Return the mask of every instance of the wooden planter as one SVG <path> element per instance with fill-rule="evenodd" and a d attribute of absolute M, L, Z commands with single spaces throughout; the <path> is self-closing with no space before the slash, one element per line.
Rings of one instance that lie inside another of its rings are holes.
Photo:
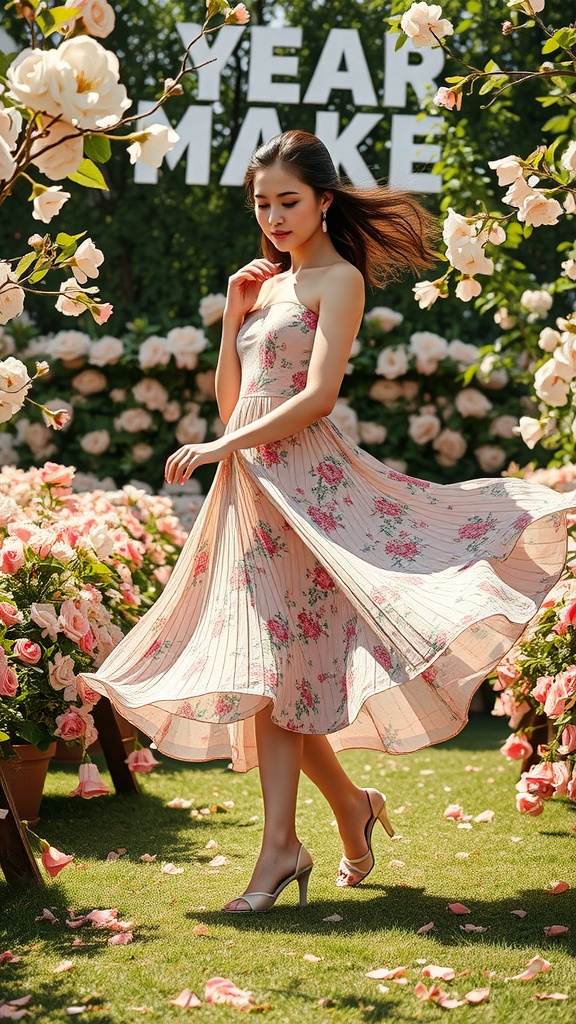
<path fill-rule="evenodd" d="M 52 743 L 46 751 L 41 751 L 32 744 L 14 744 L 14 750 L 18 757 L 3 761 L 4 778 L 7 784 L 19 818 L 33 824 L 39 820 L 39 811 L 46 777 L 50 760 L 56 750 L 56 744 Z"/>

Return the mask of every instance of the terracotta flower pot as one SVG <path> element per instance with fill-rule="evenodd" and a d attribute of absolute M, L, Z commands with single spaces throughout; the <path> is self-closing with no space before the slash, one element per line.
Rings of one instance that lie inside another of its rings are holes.
<path fill-rule="evenodd" d="M 41 751 L 35 746 L 31 744 L 14 744 L 14 750 L 18 757 L 4 760 L 2 764 L 5 779 L 8 785 L 18 813 L 21 819 L 26 820 L 33 824 L 39 820 L 38 815 L 49 763 L 56 750 L 56 744 L 52 743 L 46 751 Z"/>

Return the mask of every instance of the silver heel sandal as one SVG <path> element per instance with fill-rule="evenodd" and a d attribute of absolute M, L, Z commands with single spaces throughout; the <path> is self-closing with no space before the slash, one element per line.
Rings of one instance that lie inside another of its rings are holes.
<path fill-rule="evenodd" d="M 362 857 L 354 859 L 343 856 L 340 862 L 338 875 L 336 881 L 337 887 L 354 887 L 361 883 L 373 870 L 375 862 L 371 844 L 373 828 L 378 819 L 390 837 L 395 834 L 387 814 L 385 795 L 376 790 L 366 788 L 365 792 L 368 800 L 371 815 L 366 824 L 364 832 L 367 845 L 367 853 Z M 369 856 L 372 860 L 367 870 L 361 870 L 356 866 L 366 861 Z M 372 799 L 382 801 L 378 811 L 374 812 Z"/>
<path fill-rule="evenodd" d="M 223 907 L 224 912 L 233 913 L 265 912 L 271 910 L 282 891 L 292 882 L 298 881 L 299 891 L 299 906 L 304 908 L 307 904 L 307 893 L 309 880 L 313 865 L 310 855 L 301 843 L 299 850 L 294 873 L 281 881 L 274 893 L 256 892 L 248 892 L 230 901 L 231 904 L 242 901 L 247 904 L 247 908 L 243 907 L 233 907 L 228 904 Z"/>

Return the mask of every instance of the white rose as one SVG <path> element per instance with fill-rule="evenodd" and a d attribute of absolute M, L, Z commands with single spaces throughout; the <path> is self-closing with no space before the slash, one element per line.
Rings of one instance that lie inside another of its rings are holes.
<path fill-rule="evenodd" d="M 199 313 L 204 327 L 208 327 L 222 319 L 226 301 L 225 295 L 220 293 L 216 294 L 208 294 L 201 299 L 199 306 Z"/>
<path fill-rule="evenodd" d="M 39 170 L 51 180 L 61 180 L 76 172 L 83 158 L 83 136 L 74 125 L 62 120 L 51 123 L 49 119 L 43 129 L 33 135 L 33 139 L 30 151 L 32 161 Z"/>
<path fill-rule="evenodd" d="M 563 213 L 562 207 L 558 201 L 552 198 L 548 198 L 536 189 L 532 193 L 532 194 L 526 197 L 519 208 L 517 215 L 518 220 L 532 226 L 553 225 L 558 224 L 558 219 Z"/>
<path fill-rule="evenodd" d="M 386 440 L 387 434 L 387 430 L 383 425 L 370 421 L 359 421 L 358 426 L 360 440 L 363 444 L 374 445 L 382 444 Z"/>
<path fill-rule="evenodd" d="M 9 522 L 18 510 L 18 505 L 12 498 L 6 495 L 0 494 L 0 527 L 6 527 Z"/>
<path fill-rule="evenodd" d="M 22 128 L 23 121 L 21 113 L 13 107 L 5 107 L 0 99 L 0 138 L 4 142 L 8 152 L 13 152 L 17 145 L 19 135 Z"/>
<path fill-rule="evenodd" d="M 445 427 L 432 442 L 433 447 L 438 453 L 437 460 L 440 464 L 446 467 L 454 466 L 465 453 L 467 448 L 466 442 L 460 433 Z"/>
<path fill-rule="evenodd" d="M 563 153 L 561 162 L 564 169 L 572 173 L 573 177 L 576 173 L 576 140 L 571 142 Z"/>
<path fill-rule="evenodd" d="M 94 550 L 99 558 L 106 558 L 113 553 L 115 543 L 113 535 L 103 523 L 98 523 L 89 531 L 88 538 Z"/>
<path fill-rule="evenodd" d="M 428 280 L 424 280 L 419 282 L 412 288 L 415 299 L 421 309 L 430 308 L 436 301 L 439 297 L 446 298 L 448 293 L 442 293 L 435 283 Z"/>
<path fill-rule="evenodd" d="M 403 388 L 402 384 L 389 380 L 379 380 L 374 382 L 370 388 L 369 395 L 374 400 L 386 405 L 390 405 L 398 402 L 403 396 Z"/>
<path fill-rule="evenodd" d="M 544 317 L 553 305 L 553 297 L 546 291 L 541 290 L 525 290 L 520 297 L 520 304 L 530 312 L 535 314 L 539 317 Z"/>
<path fill-rule="evenodd" d="M 461 391 L 455 398 L 455 406 L 462 417 L 470 417 L 483 418 L 493 407 L 489 399 L 478 390 L 470 387 Z"/>
<path fill-rule="evenodd" d="M 490 275 L 494 272 L 494 264 L 492 260 L 486 257 L 484 249 L 485 239 L 481 236 L 475 236 L 457 245 L 448 246 L 446 254 L 449 261 L 457 270 L 470 277 L 477 274 Z"/>
<path fill-rule="evenodd" d="M 110 442 L 110 433 L 105 429 L 99 429 L 85 434 L 80 440 L 80 445 L 85 452 L 92 455 L 101 455 L 109 448 Z"/>
<path fill-rule="evenodd" d="M 523 170 L 518 157 L 512 155 L 501 159 L 488 162 L 488 166 L 492 169 L 496 170 L 499 185 L 503 186 L 507 186 L 511 184 L 522 175 Z"/>
<path fill-rule="evenodd" d="M 358 418 L 356 412 L 348 405 L 346 400 L 338 398 L 329 418 L 337 427 L 341 432 L 347 435 L 357 444 L 360 440 L 360 435 L 358 425 Z"/>
<path fill-rule="evenodd" d="M 506 452 L 500 446 L 489 444 L 484 444 L 473 451 L 481 470 L 487 473 L 494 473 L 501 469 L 507 460 Z"/>
<path fill-rule="evenodd" d="M 540 421 L 534 418 L 526 416 L 520 417 L 518 431 L 528 448 L 533 449 L 538 441 L 544 436 L 545 431 Z"/>
<path fill-rule="evenodd" d="M 23 406 L 26 395 L 32 385 L 27 369 L 24 363 L 10 355 L 6 360 L 0 361 L 0 422 L 6 422 Z"/>
<path fill-rule="evenodd" d="M 60 284 L 60 295 L 56 303 L 56 309 L 63 314 L 76 317 L 81 315 L 86 311 L 87 307 L 83 302 L 78 300 L 78 296 L 82 293 L 82 289 L 79 285 L 74 276 Z"/>
<path fill-rule="evenodd" d="M 85 284 L 89 278 L 95 278 L 99 276 L 99 266 L 104 262 L 104 254 L 94 244 L 91 238 L 87 238 L 80 245 L 74 254 L 71 268 L 74 275 L 79 284 Z"/>
<path fill-rule="evenodd" d="M 448 342 L 442 337 L 432 332 L 424 331 L 411 334 L 409 349 L 416 359 L 416 366 L 419 373 L 426 375 L 430 375 L 435 372 L 439 361 L 448 355 Z"/>
<path fill-rule="evenodd" d="M 411 439 L 418 445 L 423 445 L 437 437 L 441 429 L 441 421 L 437 416 L 431 413 L 425 413 L 421 415 L 413 415 L 409 416 L 409 422 L 408 433 Z"/>
<path fill-rule="evenodd" d="M 127 390 L 119 388 L 115 388 L 110 391 L 110 399 L 115 403 L 122 403 L 126 401 L 127 395 Z"/>
<path fill-rule="evenodd" d="M 104 366 L 114 364 L 120 359 L 124 351 L 124 343 L 115 337 L 106 335 L 95 341 L 90 344 L 88 361 L 91 365 L 100 366 Z"/>
<path fill-rule="evenodd" d="M 170 361 L 171 351 L 167 339 L 159 336 L 153 335 L 145 340 L 140 346 L 138 356 L 140 367 L 145 370 L 160 365 L 165 365 Z"/>
<path fill-rule="evenodd" d="M 0 181 L 4 181 L 11 179 L 16 169 L 16 162 L 12 155 L 9 147 L 6 141 L 0 136 Z"/>
<path fill-rule="evenodd" d="M 63 206 L 71 196 L 71 194 L 62 190 L 62 186 L 52 186 L 45 189 L 34 197 L 32 217 L 45 223 L 50 223 L 54 216 L 58 215 Z"/>
<path fill-rule="evenodd" d="M 86 369 L 72 378 L 71 382 L 74 388 L 81 394 L 85 396 L 101 392 L 107 388 L 107 379 L 104 374 L 96 370 Z"/>
<path fill-rule="evenodd" d="M 576 281 L 576 259 L 570 259 L 562 262 L 561 267 L 564 274 L 572 281 Z"/>
<path fill-rule="evenodd" d="M 75 361 L 86 356 L 90 348 L 90 340 L 89 336 L 80 331 L 70 330 L 68 331 L 60 331 L 54 336 L 49 344 L 49 355 L 55 359 L 60 359 L 64 362 L 68 362 Z"/>
<path fill-rule="evenodd" d="M 365 322 L 369 325 L 376 324 L 380 330 L 387 333 L 402 322 L 404 318 L 402 314 L 387 307 L 376 307 L 364 315 Z"/>
<path fill-rule="evenodd" d="M 32 424 L 28 421 L 24 421 L 24 425 L 19 435 L 21 441 L 27 445 L 35 456 L 40 457 L 41 455 L 46 456 L 56 451 L 55 446 L 51 444 L 51 435 L 49 430 L 45 425 L 38 422 Z M 19 422 L 18 427 L 22 426 Z"/>
<path fill-rule="evenodd" d="M 115 419 L 114 424 L 116 430 L 124 430 L 129 433 L 137 433 L 149 429 L 153 421 L 149 413 L 145 410 L 141 408 L 130 408 L 122 411 L 121 415 Z"/>
<path fill-rule="evenodd" d="M 131 450 L 131 454 L 134 461 L 139 464 L 149 462 L 154 455 L 154 451 L 153 447 L 145 443 L 140 442 L 134 445 Z"/>
<path fill-rule="evenodd" d="M 205 419 L 198 417 L 196 412 L 193 411 L 186 414 L 178 423 L 175 432 L 175 436 L 177 440 L 181 445 L 188 444 L 197 444 L 202 443 L 206 435 L 207 429 L 207 422 Z"/>
<path fill-rule="evenodd" d="M 538 346 L 543 350 L 550 353 L 554 351 L 561 343 L 561 337 L 560 333 L 549 327 L 545 327 L 540 333 L 538 342 Z"/>
<path fill-rule="evenodd" d="M 509 380 L 508 373 L 504 367 L 497 368 L 498 357 L 493 353 L 488 353 L 480 362 L 477 374 L 477 380 L 485 387 L 494 390 L 499 390 L 506 386 Z"/>
<path fill-rule="evenodd" d="M 198 364 L 197 355 L 207 347 L 208 341 L 204 332 L 192 326 L 174 327 L 168 334 L 166 339 L 170 352 L 174 355 L 177 367 L 193 371 Z"/>
<path fill-rule="evenodd" d="M 168 393 L 165 387 L 158 380 L 151 378 L 144 378 L 132 387 L 132 393 L 137 402 L 143 405 L 150 410 L 164 410 L 168 401 Z"/>
<path fill-rule="evenodd" d="M 66 564 L 71 561 L 75 554 L 74 549 L 67 543 L 61 540 L 57 540 L 51 545 L 50 554 L 60 562 Z"/>
<path fill-rule="evenodd" d="M 70 0 L 69 6 L 80 8 L 80 16 L 88 34 L 100 38 L 105 38 L 113 31 L 115 24 L 115 12 L 111 5 L 105 0 L 80 0 L 80 4 L 75 0 Z"/>
<path fill-rule="evenodd" d="M 549 405 L 558 407 L 566 405 L 568 398 L 569 384 L 558 375 L 553 359 L 550 359 L 537 370 L 534 376 L 534 389 L 538 397 L 544 401 Z"/>
<path fill-rule="evenodd" d="M 555 373 L 569 384 L 576 375 L 576 337 L 569 334 L 566 339 L 553 353 L 551 362 Z"/>
<path fill-rule="evenodd" d="M 465 278 L 459 282 L 456 288 L 456 296 L 462 301 L 467 302 L 481 294 L 482 288 L 481 284 L 472 278 Z"/>
<path fill-rule="evenodd" d="M 133 164 L 140 161 L 153 168 L 159 168 L 166 154 L 173 149 L 180 137 L 173 128 L 159 124 L 153 124 L 141 132 L 130 135 L 134 140 L 127 150 L 130 156 L 130 162 Z"/>
<path fill-rule="evenodd" d="M 479 360 L 479 348 L 472 344 L 465 343 L 458 339 L 455 339 L 448 343 L 447 355 L 456 362 L 460 372 L 464 371 L 467 367 L 477 364 Z"/>
<path fill-rule="evenodd" d="M 167 422 L 176 422 L 181 416 L 182 412 L 180 404 L 175 400 L 168 402 L 162 412 L 164 420 Z"/>
<path fill-rule="evenodd" d="M 489 431 L 491 435 L 505 439 L 512 439 L 517 433 L 519 424 L 517 418 L 509 414 L 503 414 L 493 419 L 490 425 Z"/>
<path fill-rule="evenodd" d="M 494 322 L 502 328 L 502 330 L 508 330 L 514 327 L 517 322 L 516 317 L 509 315 L 509 310 L 505 307 L 500 307 L 494 314 Z"/>
<path fill-rule="evenodd" d="M 32 603 L 30 609 L 30 616 L 32 620 L 42 631 L 42 637 L 50 636 L 52 640 L 56 639 L 59 629 L 58 619 L 54 605 L 49 603 Z"/>
<path fill-rule="evenodd" d="M 53 76 L 54 60 L 56 51 L 52 49 L 48 50 L 26 48 L 13 60 L 6 73 L 9 90 L 8 95 L 34 111 L 46 111 L 54 102 L 50 95 L 50 81 Z M 54 113 L 62 112 L 54 107 Z"/>
<path fill-rule="evenodd" d="M 443 223 L 443 227 L 442 232 L 444 241 L 447 246 L 457 246 L 468 242 L 476 233 L 476 225 L 474 220 L 471 222 L 465 217 L 457 213 L 453 208 L 449 208 L 447 215 Z"/>
<path fill-rule="evenodd" d="M 415 48 L 439 46 L 438 40 L 454 33 L 454 29 L 449 19 L 442 19 L 442 9 L 440 5 L 423 2 L 415 2 L 403 15 L 400 23 L 402 31 L 411 39 Z"/>
<path fill-rule="evenodd" d="M 77 694 L 75 670 L 75 664 L 73 658 L 69 655 L 63 655 L 58 651 L 55 655 L 54 662 L 49 662 L 49 681 L 53 689 L 69 691 L 64 694 L 64 699 L 72 701 L 76 699 Z"/>
<path fill-rule="evenodd" d="M 390 347 L 384 348 L 379 354 L 375 372 L 379 375 L 384 377 L 388 380 L 392 380 L 405 374 L 408 369 L 408 358 L 405 346 L 399 346 L 394 348 Z"/>
<path fill-rule="evenodd" d="M 4 261 L 0 261 L 0 325 L 6 324 L 10 320 L 23 312 L 25 294 L 24 291 L 17 283 L 17 279 L 15 275 L 11 270 L 10 264 Z"/>

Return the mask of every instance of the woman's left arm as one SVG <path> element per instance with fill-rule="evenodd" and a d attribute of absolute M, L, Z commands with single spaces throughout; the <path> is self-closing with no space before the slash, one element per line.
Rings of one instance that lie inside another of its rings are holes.
<path fill-rule="evenodd" d="M 220 461 L 236 451 L 268 444 L 297 433 L 331 412 L 338 396 L 349 358 L 351 347 L 360 325 L 364 306 L 364 283 L 360 272 L 349 264 L 337 264 L 326 274 L 320 298 L 320 311 L 305 389 L 262 417 L 208 444 L 186 445 L 176 451 L 168 460 L 166 466 L 166 478 L 169 483 L 184 483 L 198 467 L 204 464 Z"/>

